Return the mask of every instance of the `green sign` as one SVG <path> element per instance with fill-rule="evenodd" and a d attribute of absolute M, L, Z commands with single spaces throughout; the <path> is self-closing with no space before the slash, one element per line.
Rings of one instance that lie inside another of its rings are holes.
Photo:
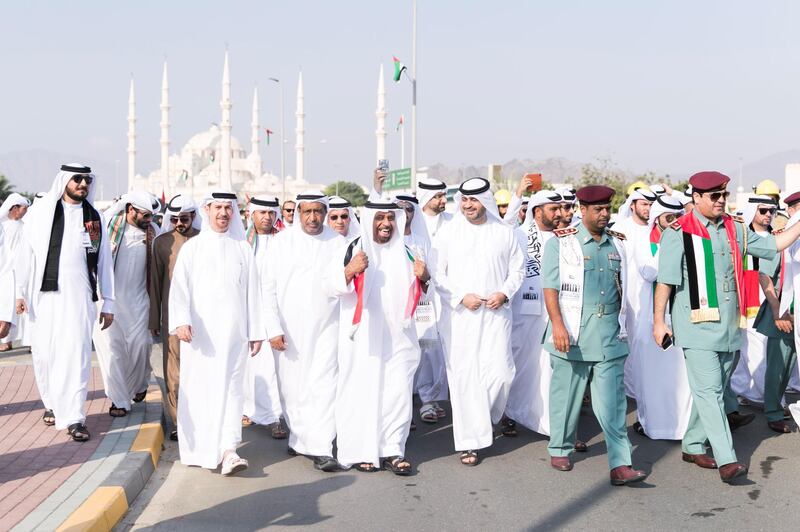
<path fill-rule="evenodd" d="M 411 188 L 411 168 L 406 168 L 389 171 L 383 189 L 388 190 L 407 189 Z"/>

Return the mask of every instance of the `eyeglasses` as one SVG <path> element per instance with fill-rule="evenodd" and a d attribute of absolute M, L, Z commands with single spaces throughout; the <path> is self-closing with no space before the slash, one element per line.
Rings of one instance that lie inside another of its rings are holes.
<path fill-rule="evenodd" d="M 774 208 L 759 208 L 758 211 L 761 215 L 772 214 L 774 215 L 777 210 L 777 208 L 772 207 Z"/>
<path fill-rule="evenodd" d="M 716 192 L 701 192 L 700 195 L 707 194 L 713 203 L 717 202 L 721 199 L 725 199 L 726 201 L 730 194 L 730 191 L 718 191 Z"/>
<path fill-rule="evenodd" d="M 181 217 L 172 216 L 169 221 L 173 224 L 177 224 L 179 221 L 184 224 L 188 224 L 191 220 L 191 216 L 179 216 Z"/>
<path fill-rule="evenodd" d="M 285 208 L 284 207 L 283 212 L 292 213 L 296 210 L 292 208 Z"/>
<path fill-rule="evenodd" d="M 678 217 L 678 215 L 676 214 L 667 214 L 665 217 L 665 219 L 666 223 L 670 224 L 675 221 Z"/>
<path fill-rule="evenodd" d="M 329 219 L 333 221 L 337 221 L 339 219 L 345 220 L 349 219 L 349 214 L 343 214 L 339 215 L 337 214 L 333 214 L 329 216 Z"/>
<path fill-rule="evenodd" d="M 134 207 L 133 206 L 134 211 L 138 214 L 144 218 L 152 218 L 153 214 L 152 212 L 148 211 L 143 211 Z"/>
<path fill-rule="evenodd" d="M 88 175 L 74 175 L 71 180 L 75 183 L 79 185 L 82 181 L 86 182 L 87 185 L 91 185 L 93 181 L 93 177 L 92 177 Z"/>

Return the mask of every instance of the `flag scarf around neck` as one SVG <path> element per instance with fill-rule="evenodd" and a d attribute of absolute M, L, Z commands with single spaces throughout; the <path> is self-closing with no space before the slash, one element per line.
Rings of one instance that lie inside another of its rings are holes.
<path fill-rule="evenodd" d="M 348 247 L 344 263 L 345 267 L 358 251 L 364 251 L 369 261 L 369 266 L 365 271 L 355 276 L 353 281 L 356 300 L 351 326 L 350 338 L 353 338 L 362 322 L 364 307 L 374 287 L 376 274 L 384 275 L 386 280 L 382 287 L 391 307 L 386 319 L 392 324 L 399 324 L 401 329 L 406 329 L 413 324 L 412 318 L 422 293 L 421 284 L 413 272 L 414 254 L 405 244 L 402 229 L 405 225 L 405 212 L 394 203 L 382 200 L 378 202 L 368 202 L 362 212 L 364 232 L 368 234 L 353 240 Z M 395 227 L 390 241 L 385 244 L 376 244 L 371 236 L 374 218 L 377 212 L 393 212 L 395 216 Z M 398 286 L 394 291 L 385 287 Z"/>
<path fill-rule="evenodd" d="M 582 319 L 584 280 L 584 260 L 583 250 L 575 229 L 570 229 L 567 235 L 562 237 L 564 230 L 557 230 L 556 234 L 559 239 L 559 265 L 560 287 L 558 296 L 559 304 L 570 339 L 570 345 L 578 345 Z M 617 338 L 622 341 L 627 340 L 626 317 L 627 309 L 623 283 L 626 273 L 626 261 L 624 247 L 617 239 L 607 234 L 620 258 L 620 270 L 616 282 L 620 297 L 620 308 L 618 319 L 620 330 Z"/>
<path fill-rule="evenodd" d="M 682 232 L 690 295 L 690 322 L 696 323 L 720 320 L 716 277 L 714 263 L 715 258 L 708 230 L 692 212 L 678 219 Z M 736 234 L 735 222 L 731 216 L 723 214 L 722 219 L 730 248 L 730 254 L 733 264 L 740 314 L 739 327 L 746 327 L 746 307 L 743 288 L 744 276 L 742 257 Z M 745 237 L 745 253 L 746 251 L 746 236 Z M 746 235 L 746 228 L 742 228 Z"/>
<path fill-rule="evenodd" d="M 761 302 L 761 290 L 759 282 L 759 258 L 743 255 L 743 261 L 744 277 L 743 284 L 746 312 L 745 314 L 748 319 L 752 319 L 757 315 Z M 776 202 L 769 196 L 758 195 L 749 198 L 742 211 L 742 217 L 744 220 L 744 224 L 754 230 L 752 223 L 760 207 L 773 207 L 778 208 Z"/>
<path fill-rule="evenodd" d="M 282 223 L 279 228 L 278 223 L 281 220 L 280 205 L 277 197 L 271 196 L 254 196 L 248 203 L 247 208 L 250 215 L 249 225 L 246 231 L 246 240 L 253 250 L 255 255 L 258 250 L 258 236 L 253 219 L 254 212 L 259 211 L 271 211 L 275 213 L 275 221 L 273 225 L 271 234 L 278 233 L 282 228 Z"/>

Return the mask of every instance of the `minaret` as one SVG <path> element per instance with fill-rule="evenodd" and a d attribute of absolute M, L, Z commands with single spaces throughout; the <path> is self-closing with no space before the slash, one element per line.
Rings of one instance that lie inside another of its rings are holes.
<path fill-rule="evenodd" d="M 305 150 L 304 143 L 304 119 L 305 115 L 304 110 L 303 79 L 301 70 L 299 77 L 297 93 L 296 115 L 296 162 L 295 179 L 301 180 L 304 179 L 304 154 Z"/>
<path fill-rule="evenodd" d="M 251 130 L 251 153 L 254 175 L 255 178 L 261 177 L 262 172 L 262 163 L 260 155 L 260 137 L 259 114 L 258 89 L 255 86 L 254 91 L 252 111 Z"/>
<path fill-rule="evenodd" d="M 223 190 L 232 191 L 231 170 L 231 110 L 232 106 L 231 99 L 231 87 L 229 67 L 228 53 L 226 49 L 223 70 L 221 107 L 222 113 L 221 125 L 220 168 L 220 186 Z"/>
<path fill-rule="evenodd" d="M 165 60 L 163 71 L 162 82 L 162 95 L 160 108 L 161 112 L 161 123 L 160 121 L 161 133 L 160 141 L 161 149 L 161 173 L 163 186 L 166 190 L 168 186 L 169 166 L 169 117 L 169 93 L 167 69 L 167 64 Z"/>
<path fill-rule="evenodd" d="M 377 95 L 377 107 L 375 115 L 377 120 L 376 137 L 376 162 L 382 159 L 386 159 L 386 139 L 387 135 L 386 128 L 386 94 L 384 82 L 384 69 L 382 63 L 380 67 Z"/>
<path fill-rule="evenodd" d="M 135 160 L 136 148 L 135 144 L 136 134 L 135 125 L 136 121 L 135 106 L 134 81 L 132 76 L 131 78 L 129 96 L 129 105 L 127 121 L 128 121 L 128 145 L 127 149 L 128 157 L 128 190 L 132 190 L 134 186 L 135 172 Z"/>

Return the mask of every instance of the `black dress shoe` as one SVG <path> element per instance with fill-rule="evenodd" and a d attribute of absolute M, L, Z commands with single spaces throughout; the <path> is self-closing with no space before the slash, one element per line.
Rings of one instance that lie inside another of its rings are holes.
<path fill-rule="evenodd" d="M 287 447 L 287 453 L 291 456 L 298 456 L 299 454 L 298 452 L 291 447 Z"/>
<path fill-rule="evenodd" d="M 781 419 L 777 421 L 769 421 L 767 424 L 770 429 L 776 432 L 781 433 L 790 433 L 791 429 L 787 423 Z"/>
<path fill-rule="evenodd" d="M 169 439 L 172 441 L 178 441 L 178 434 L 177 430 L 172 430 L 169 435 Z"/>
<path fill-rule="evenodd" d="M 317 456 L 313 458 L 314 468 L 326 472 L 335 472 L 340 470 L 341 468 L 340 464 L 333 457 L 329 456 Z"/>
<path fill-rule="evenodd" d="M 737 411 L 727 414 L 728 423 L 729 421 L 730 430 L 734 430 L 750 423 L 755 419 L 755 414 L 747 414 L 743 415 Z"/>

